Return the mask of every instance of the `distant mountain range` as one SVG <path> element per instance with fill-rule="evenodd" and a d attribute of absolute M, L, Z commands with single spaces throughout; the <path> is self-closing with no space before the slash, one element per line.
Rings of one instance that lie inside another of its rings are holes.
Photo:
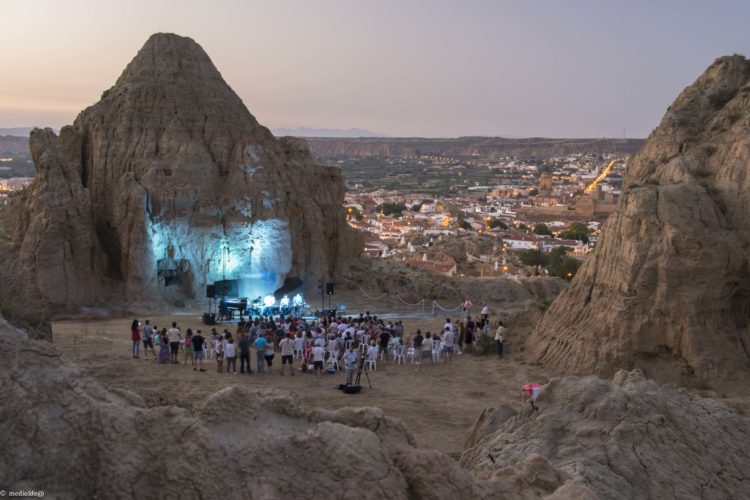
<path fill-rule="evenodd" d="M 644 139 L 614 139 L 610 138 L 594 139 L 540 138 L 464 137 L 443 139 L 431 138 L 328 138 L 316 137 L 306 139 L 314 156 L 318 159 L 326 159 L 348 157 L 397 157 L 419 155 L 429 155 L 492 159 L 514 156 L 520 159 L 544 159 L 557 156 L 582 153 L 629 155 L 638 151 L 644 143 Z"/>
<path fill-rule="evenodd" d="M 0 128 L 0 136 L 10 136 L 27 137 L 30 135 L 30 131 L 35 127 L 16 127 L 12 128 Z"/>
<path fill-rule="evenodd" d="M 285 136 L 304 137 L 320 137 L 351 138 L 374 137 L 382 138 L 389 136 L 365 129 L 351 128 L 347 130 L 343 129 L 334 129 L 318 128 L 300 127 L 293 129 L 281 127 L 272 129 L 273 134 L 279 137 Z"/>

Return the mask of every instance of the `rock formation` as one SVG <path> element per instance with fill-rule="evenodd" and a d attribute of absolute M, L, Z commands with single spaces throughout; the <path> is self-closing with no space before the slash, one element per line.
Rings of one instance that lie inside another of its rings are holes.
<path fill-rule="evenodd" d="M 532 457 L 504 470 L 501 479 L 477 480 L 448 456 L 436 451 L 416 449 L 412 435 L 400 421 L 386 416 L 378 408 L 349 408 L 333 411 L 303 408 L 288 394 L 272 391 L 253 391 L 242 385 L 232 386 L 211 396 L 192 411 L 172 406 L 147 407 L 139 396 L 126 391 L 108 391 L 61 358 L 53 343 L 26 339 L 24 332 L 11 328 L 0 319 L 0 399 L 1 446 L 0 473 L 4 490 L 38 489 L 55 498 L 339 498 L 392 499 L 425 498 L 483 499 L 592 498 L 585 487 L 575 484 L 567 474 L 555 470 L 544 457 Z"/>
<path fill-rule="evenodd" d="M 357 234 L 346 225 L 343 207 L 344 184 L 338 168 L 314 166 L 304 141 L 291 138 L 277 139 L 257 122 L 226 83 L 201 47 L 191 39 L 169 34 L 153 34 L 111 89 L 105 91 L 98 103 L 82 111 L 72 126 L 63 127 L 58 138 L 49 130 L 32 132 L 30 144 L 39 177 L 24 195 L 13 199 L 4 211 L 2 229 L 21 254 L 34 277 L 40 295 L 54 304 L 82 304 L 111 295 L 129 302 L 162 297 L 202 297 L 205 285 L 223 277 L 241 279 L 241 294 L 251 296 L 272 292 L 291 276 L 315 286 L 319 279 L 335 279 L 362 247 Z"/>
<path fill-rule="evenodd" d="M 648 498 L 719 499 L 747 497 L 750 459 L 750 419 L 741 416 L 720 402 L 689 395 L 684 389 L 676 390 L 661 387 L 638 372 L 619 371 L 611 382 L 594 377 L 569 377 L 553 379 L 541 390 L 534 407 L 527 404 L 519 413 L 508 407 L 485 410 L 471 431 L 460 463 L 479 478 L 504 476 L 506 468 L 518 469 L 517 465 L 532 456 L 545 456 L 552 465 L 545 477 L 554 482 L 555 474 L 567 474 L 580 484 L 585 484 L 600 498 L 644 499 Z"/>
<path fill-rule="evenodd" d="M 537 361 L 557 366 L 568 372 L 610 374 L 619 368 L 641 367 L 650 376 L 712 381 L 747 373 L 750 363 L 750 269 L 747 252 L 750 245 L 750 85 L 750 61 L 740 56 L 720 58 L 676 99 L 641 151 L 629 161 L 618 211 L 608 219 L 597 246 L 571 284 L 550 307 L 531 340 Z"/>

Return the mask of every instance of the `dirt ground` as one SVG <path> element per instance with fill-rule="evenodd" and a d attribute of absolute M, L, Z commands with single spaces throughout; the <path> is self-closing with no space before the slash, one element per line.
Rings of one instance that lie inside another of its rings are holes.
<path fill-rule="evenodd" d="M 272 373 L 263 376 L 217 373 L 215 361 L 207 362 L 207 372 L 194 372 L 190 363 L 177 365 L 157 365 L 150 352 L 147 361 L 141 351 L 141 359 L 132 359 L 129 327 L 133 317 L 120 319 L 60 321 L 53 323 L 53 342 L 61 349 L 63 358 L 78 364 L 84 371 L 107 387 L 127 389 L 141 395 L 149 406 L 172 404 L 189 408 L 201 402 L 206 396 L 232 384 L 246 384 L 254 388 L 271 388 L 287 390 L 298 396 L 303 404 L 331 409 L 349 406 L 373 406 L 382 408 L 388 415 L 402 419 L 414 434 L 420 447 L 437 448 L 457 458 L 464 448 L 464 436 L 484 408 L 505 403 L 520 407 L 521 385 L 532 382 L 545 383 L 551 373 L 543 368 L 515 361 L 512 355 L 501 360 L 494 356 L 477 356 L 469 354 L 454 357 L 451 363 L 433 366 L 426 364 L 418 372 L 413 364 L 394 365 L 389 362 L 379 362 L 376 370 L 369 373 L 373 388 L 369 389 L 363 375 L 364 390 L 358 395 L 346 395 L 334 388 L 345 379 L 343 373 L 319 378 L 297 371 L 296 377 L 280 376 L 275 362 Z M 181 328 L 202 329 L 204 333 L 211 330 L 201 323 L 199 312 L 147 317 L 160 328 L 176 320 Z M 415 318 L 405 313 L 404 325 L 408 336 L 418 328 L 436 330 L 443 324 L 444 317 Z"/>

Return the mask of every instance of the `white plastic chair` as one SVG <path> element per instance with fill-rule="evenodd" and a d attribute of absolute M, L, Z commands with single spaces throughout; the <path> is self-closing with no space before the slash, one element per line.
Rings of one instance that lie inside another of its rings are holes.
<path fill-rule="evenodd" d="M 404 354 L 404 346 L 402 345 L 398 345 L 393 352 L 393 361 L 397 364 L 406 364 L 406 358 Z"/>
<path fill-rule="evenodd" d="M 414 347 L 410 347 L 407 351 L 406 356 L 406 360 L 411 362 L 412 364 L 416 363 L 416 351 Z"/>
<path fill-rule="evenodd" d="M 330 356 L 328 360 L 327 361 L 327 369 L 334 369 L 337 371 L 341 370 L 340 369 L 338 361 L 335 356 Z"/>
<path fill-rule="evenodd" d="M 441 349 L 439 341 L 438 343 L 433 343 L 432 352 L 432 362 L 435 363 L 439 363 L 440 361 L 441 353 Z"/>
<path fill-rule="evenodd" d="M 377 363 L 378 351 L 373 351 L 368 354 L 368 358 L 366 361 L 370 370 L 376 371 Z"/>

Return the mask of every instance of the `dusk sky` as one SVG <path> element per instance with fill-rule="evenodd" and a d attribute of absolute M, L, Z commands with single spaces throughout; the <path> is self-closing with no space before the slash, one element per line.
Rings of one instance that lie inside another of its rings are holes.
<path fill-rule="evenodd" d="M 382 1 L 333 0 L 329 1 L 166 0 L 90 1 L 76 0 L 3 0 L 0 4 L 3 20 L 0 36 L 0 127 L 33 126 L 61 126 L 72 122 L 79 110 L 96 102 L 113 83 L 151 33 L 162 31 L 189 36 L 202 45 L 226 80 L 260 122 L 269 127 L 363 128 L 393 136 L 423 136 L 500 135 L 566 137 L 644 137 L 655 127 L 671 101 L 717 57 L 735 53 L 750 55 L 750 1 L 653 1 L 552 0 L 548 1 Z"/>

